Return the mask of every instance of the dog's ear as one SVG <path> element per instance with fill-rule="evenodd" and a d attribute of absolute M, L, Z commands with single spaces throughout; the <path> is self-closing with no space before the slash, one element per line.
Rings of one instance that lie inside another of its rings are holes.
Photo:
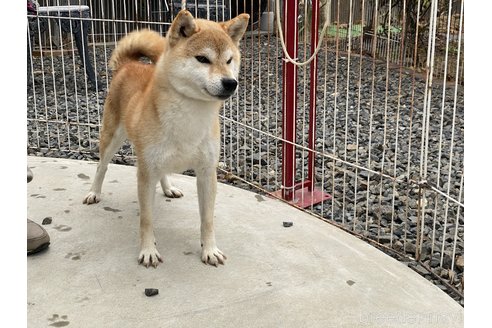
<path fill-rule="evenodd" d="M 172 23 L 167 35 L 169 46 L 172 47 L 182 38 L 186 38 L 191 36 L 198 31 L 197 26 L 192 15 L 189 11 L 185 10 L 181 10 L 175 18 Z"/>
<path fill-rule="evenodd" d="M 228 21 L 221 23 L 222 27 L 235 43 L 238 44 L 245 32 L 248 26 L 250 15 L 243 13 L 232 19 Z"/>

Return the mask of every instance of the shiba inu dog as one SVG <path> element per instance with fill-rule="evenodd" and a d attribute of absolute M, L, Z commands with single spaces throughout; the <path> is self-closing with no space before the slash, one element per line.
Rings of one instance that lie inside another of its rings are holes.
<path fill-rule="evenodd" d="M 100 201 L 102 184 L 108 165 L 114 154 L 128 138 L 133 143 L 137 156 L 137 183 L 140 212 L 140 253 L 137 261 L 147 267 L 151 265 L 155 267 L 163 260 L 156 247 L 153 226 L 153 211 L 155 188 L 159 181 L 166 197 L 182 197 L 182 192 L 171 184 L 168 176 L 172 173 L 180 173 L 192 168 L 196 174 L 201 224 L 201 259 L 204 263 L 213 265 L 224 264 L 226 256 L 217 248 L 213 222 L 217 180 L 216 172 L 219 156 L 220 138 L 219 111 L 224 101 L 236 91 L 240 62 L 239 43 L 248 26 L 249 14 L 242 14 L 228 21 L 220 23 L 194 18 L 188 11 L 182 10 L 175 18 L 165 38 L 150 30 L 135 31 L 120 40 L 109 62 L 114 74 L 105 103 L 100 140 L 100 159 L 90 192 L 85 196 L 83 203 L 92 204 Z M 153 64 L 147 64 L 139 60 L 143 55 L 151 60 Z"/>

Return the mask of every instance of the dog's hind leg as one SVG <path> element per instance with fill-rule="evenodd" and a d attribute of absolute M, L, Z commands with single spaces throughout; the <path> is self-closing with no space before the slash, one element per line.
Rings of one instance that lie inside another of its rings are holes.
<path fill-rule="evenodd" d="M 166 197 L 173 198 L 179 198 L 183 196 L 183 192 L 179 189 L 173 186 L 170 180 L 168 175 L 164 175 L 161 179 L 160 182 L 163 192 Z"/>
<path fill-rule="evenodd" d="M 126 134 L 122 126 L 112 126 L 108 124 L 103 126 L 100 143 L 100 160 L 97 169 L 96 174 L 89 193 L 85 197 L 83 201 L 84 204 L 88 204 L 98 203 L 100 200 L 100 196 L 103 182 L 107 169 L 109 163 L 118 149 L 119 149 L 126 139 Z"/>

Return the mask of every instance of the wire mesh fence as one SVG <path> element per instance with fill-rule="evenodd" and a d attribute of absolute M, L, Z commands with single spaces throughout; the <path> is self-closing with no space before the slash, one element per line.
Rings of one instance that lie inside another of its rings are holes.
<path fill-rule="evenodd" d="M 238 92 L 225 103 L 221 116 L 222 132 L 221 143 L 220 179 L 224 182 L 270 194 L 285 188 L 282 183 L 285 174 L 293 174 L 292 180 L 300 182 L 312 179 L 314 185 L 331 197 L 303 209 L 322 219 L 337 225 L 407 263 L 463 304 L 464 238 L 464 113 L 463 73 L 464 51 L 464 2 L 453 0 L 349 0 L 297 1 L 297 60 L 302 61 L 310 57 L 313 48 L 312 33 L 319 33 L 320 47 L 316 60 L 314 93 L 310 88 L 314 72 L 310 65 L 298 67 L 295 94 L 287 95 L 296 99 L 294 140 L 285 139 L 283 76 L 285 55 L 277 28 L 277 19 L 283 22 L 286 12 L 276 15 L 276 1 L 212 0 L 186 1 L 187 8 L 197 17 L 219 20 L 229 19 L 242 12 L 249 12 L 252 18 L 249 29 L 241 44 L 242 62 Z M 102 0 L 70 1 L 52 0 L 39 6 L 72 6 L 65 15 L 55 11 L 43 16 L 40 11 L 28 13 L 28 73 L 27 98 L 28 154 L 89 160 L 98 160 L 98 141 L 104 102 L 112 74 L 107 64 L 117 41 L 133 29 L 150 28 L 165 34 L 174 16 L 181 7 L 181 1 L 122 1 Z M 131 144 L 125 143 L 112 162 L 123 164 L 136 164 Z M 295 173 L 288 173 L 283 170 L 284 144 L 294 145 Z M 85 21 L 88 25 L 87 52 L 79 52 L 75 35 Z M 312 26 L 313 7 L 319 3 L 319 31 L 326 21 L 327 27 L 323 36 Z M 88 65 L 93 67 L 95 81 L 91 81 Z M 81 6 L 87 6 L 89 15 L 83 16 Z M 313 96 L 315 101 L 315 119 L 312 114 Z M 288 0 L 279 2 L 280 12 Z"/>

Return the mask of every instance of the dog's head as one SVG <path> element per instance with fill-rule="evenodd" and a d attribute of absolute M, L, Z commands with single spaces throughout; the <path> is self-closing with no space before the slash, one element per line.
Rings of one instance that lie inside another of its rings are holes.
<path fill-rule="evenodd" d="M 208 101 L 224 100 L 233 95 L 237 87 L 237 81 L 240 64 L 240 53 L 238 47 L 239 43 L 248 25 L 249 14 L 242 14 L 228 21 L 221 23 L 200 19 L 194 19 L 190 12 L 182 10 L 174 20 L 167 34 L 167 50 L 162 59 L 165 63 L 167 79 L 174 89 L 185 96 L 196 99 Z"/>

